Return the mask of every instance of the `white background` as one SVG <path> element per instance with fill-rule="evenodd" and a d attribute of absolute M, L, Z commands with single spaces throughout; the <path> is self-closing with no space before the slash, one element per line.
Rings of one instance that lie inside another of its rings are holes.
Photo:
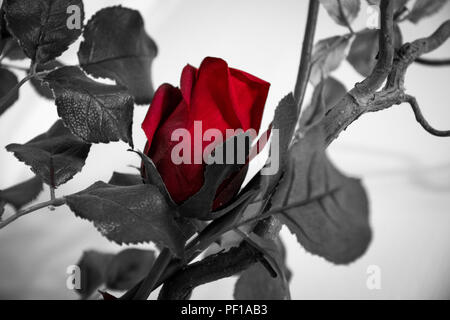
<path fill-rule="evenodd" d="M 330 154 L 335 163 L 345 172 L 363 179 L 371 201 L 371 221 L 374 237 L 366 255 L 348 266 L 336 266 L 306 252 L 285 229 L 283 235 L 288 248 L 288 263 L 294 275 L 291 284 L 292 297 L 296 299 L 329 298 L 407 299 L 450 298 L 450 139 L 432 137 L 421 129 L 407 105 L 400 105 L 379 113 L 366 115 L 348 128 L 330 148 Z M 267 127 L 278 101 L 293 88 L 297 71 L 308 1 L 282 0 L 205 0 L 85 1 L 86 16 L 90 17 L 95 11 L 108 5 L 119 4 L 138 9 L 144 17 L 147 31 L 158 44 L 159 54 L 154 63 L 153 77 L 156 86 L 166 81 L 177 86 L 182 68 L 187 62 L 197 67 L 205 56 L 216 56 L 224 59 L 233 67 L 247 71 L 271 83 L 264 122 Z M 66 267 L 76 262 L 85 249 L 116 251 L 121 247 L 110 243 L 98 233 L 91 224 L 74 217 L 67 208 L 59 208 L 53 212 L 43 210 L 23 218 L 0 231 L 0 298 L 42 298 L 75 299 L 77 295 L 65 288 Z M 20 100 L 0 118 L 0 190 L 30 177 L 31 171 L 2 148 L 9 143 L 22 143 L 47 130 L 57 118 L 55 105 L 37 95 L 30 86 L 26 85 L 20 90 Z M 413 65 L 408 72 L 406 85 L 408 93 L 416 96 L 427 119 L 437 128 L 450 128 L 450 104 L 449 67 L 436 68 Z M 85 167 L 73 180 L 57 190 L 58 196 L 76 192 L 99 180 L 107 181 L 113 171 L 132 172 L 128 165 L 138 165 L 137 157 L 127 151 L 124 143 L 93 146 Z M 446 19 L 450 18 L 450 4 L 440 14 L 425 20 L 418 27 L 408 22 L 402 24 L 404 40 L 409 41 L 428 35 Z M 197 288 L 194 299 L 231 299 L 235 277 Z M 321 8 L 316 39 L 344 33 L 345 29 L 333 23 Z M 382 290 L 368 290 L 366 286 L 366 268 L 374 264 L 381 268 Z M 142 149 L 146 140 L 140 126 L 148 107 L 135 108 L 134 127 L 135 146 Z M 349 87 L 362 78 L 345 62 L 334 74 Z M 78 41 L 62 59 L 66 63 L 76 64 Z M 450 58 L 450 42 L 428 57 Z M 364 6 L 354 28 L 358 30 L 364 27 L 369 17 Z M 48 197 L 47 189 L 37 201 L 45 201 Z"/>

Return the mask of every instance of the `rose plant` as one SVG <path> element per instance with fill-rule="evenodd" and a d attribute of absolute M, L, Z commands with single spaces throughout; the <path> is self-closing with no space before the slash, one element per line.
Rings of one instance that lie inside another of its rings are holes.
<path fill-rule="evenodd" d="M 306 250 L 336 264 L 347 264 L 359 258 L 368 248 L 371 238 L 367 195 L 361 181 L 347 176 L 332 164 L 325 151 L 343 130 L 365 113 L 383 110 L 405 102 L 412 107 L 418 123 L 432 135 L 449 137 L 450 131 L 435 130 L 424 118 L 415 97 L 407 93 L 404 85 L 406 71 L 411 64 L 446 65 L 448 61 L 431 61 L 420 56 L 436 49 L 450 37 L 450 20 L 446 21 L 430 36 L 403 44 L 400 25 L 405 21 L 416 23 L 440 10 L 446 1 L 424 0 L 414 2 L 386 0 L 366 2 L 380 9 L 379 29 L 353 30 L 352 23 L 360 11 L 361 0 L 310 0 L 299 68 L 294 90 L 280 100 L 270 127 L 272 156 L 267 161 L 266 166 L 243 185 L 255 146 L 259 146 L 256 135 L 262 136 L 261 123 L 270 83 L 230 66 L 220 58 L 206 57 L 198 68 L 188 65 L 182 70 L 179 88 L 163 83 L 155 92 L 151 75 L 152 63 L 157 54 L 157 45 L 145 30 L 140 12 L 119 6 L 108 7 L 97 12 L 84 24 L 83 0 L 4 0 L 0 12 L 0 114 L 8 111 L 18 98 L 20 87 L 29 81 L 39 94 L 55 102 L 59 118 L 49 130 L 26 142 L 9 144 L 5 148 L 33 171 L 35 177 L 0 191 L 0 230 L 21 217 L 41 209 L 67 205 L 75 216 L 89 220 L 108 240 L 124 245 L 153 242 L 158 250 L 125 249 L 116 254 L 87 250 L 79 260 L 82 282 L 78 292 L 81 298 L 93 297 L 98 288 L 123 292 L 118 296 L 102 291 L 104 299 L 147 299 L 151 292 L 161 286 L 159 299 L 188 299 L 197 286 L 239 273 L 234 294 L 235 299 L 289 299 L 290 272 L 285 263 L 286 253 L 279 235 L 280 227 L 285 224 Z M 136 153 L 140 171 L 133 173 L 114 173 L 108 182 L 99 181 L 76 193 L 58 197 L 55 190 L 82 170 L 93 144 L 120 141 L 128 144 L 131 151 Z M 314 42 L 320 4 L 336 23 L 348 28 L 348 33 Z M 145 119 L 139 119 L 148 141 L 142 153 L 134 148 L 132 126 L 135 104 L 150 106 Z M 332 74 L 345 58 L 362 76 L 361 81 L 348 91 Z M 56 60 L 80 35 L 84 36 L 78 51 L 79 65 L 70 66 Z M 237 161 L 239 151 L 231 158 L 235 161 L 211 161 L 227 154 L 242 137 L 246 141 L 243 161 Z M 45 183 L 50 191 L 50 200 L 28 206 L 41 192 Z M 198 122 L 204 131 L 216 132 L 198 144 L 195 137 Z M 304 96 L 309 83 L 313 87 L 312 98 L 305 109 Z M 278 170 L 269 175 L 263 171 L 279 158 Z M 231 247 L 222 239 L 231 234 L 239 239 Z M 24 68 L 14 65 L 14 60 L 28 60 L 31 67 Z M 114 84 L 101 82 L 96 78 L 109 78 Z M 222 248 L 211 255 L 210 248 L 214 245 Z M 24 72 L 25 76 L 19 81 L 16 73 Z M 174 154 L 186 161 L 174 162 Z M 229 129 L 237 130 L 230 136 L 226 136 Z M 175 133 L 185 133 L 186 140 Z"/>

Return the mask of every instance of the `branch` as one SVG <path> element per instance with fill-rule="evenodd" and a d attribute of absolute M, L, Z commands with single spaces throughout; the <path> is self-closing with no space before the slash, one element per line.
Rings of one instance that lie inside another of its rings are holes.
<path fill-rule="evenodd" d="M 450 65 L 450 59 L 433 60 L 424 58 L 417 58 L 415 61 L 415 62 L 423 65 L 432 66 L 446 66 Z"/>
<path fill-rule="evenodd" d="M 337 136 L 364 113 L 382 110 L 390 107 L 395 104 L 399 104 L 405 101 L 404 85 L 404 81 L 407 69 L 412 63 L 422 55 L 430 52 L 434 50 L 444 43 L 450 36 L 450 19 L 441 25 L 435 32 L 428 37 L 419 39 L 412 42 L 404 44 L 398 51 L 387 77 L 386 84 L 382 91 L 377 92 L 374 86 L 371 92 L 365 84 L 379 82 L 374 80 L 374 76 L 382 74 L 374 72 L 367 78 L 373 78 L 370 81 L 366 78 L 363 82 L 358 84 L 345 95 L 332 109 L 328 111 L 322 121 L 326 136 L 327 146 L 338 137 Z M 380 56 L 388 56 L 380 52 Z M 381 16 L 391 17 L 385 14 Z M 375 77 L 379 81 L 382 78 Z M 382 64 L 378 61 L 377 65 Z"/>
<path fill-rule="evenodd" d="M 177 274 L 164 284 L 159 294 L 158 300 L 185 300 L 189 298 L 194 288 L 203 284 L 215 281 L 223 278 L 232 276 L 243 271 L 262 258 L 262 254 L 258 252 L 245 241 L 238 247 L 232 248 L 228 251 L 209 256 L 202 260 L 187 266 L 180 270 Z"/>
<path fill-rule="evenodd" d="M 297 115 L 299 115 L 301 110 L 307 85 L 309 80 L 311 68 L 311 60 L 315 31 L 317 23 L 318 14 L 319 8 L 319 0 L 310 0 L 303 42 L 299 67 L 297 78 L 294 90 L 294 98 L 297 104 Z"/>
<path fill-rule="evenodd" d="M 432 34 L 428 37 L 415 40 L 411 43 L 404 44 L 398 51 L 391 73 L 389 74 L 385 88 L 390 89 L 396 88 L 404 90 L 404 81 L 407 69 L 410 65 L 424 54 L 426 54 L 436 49 L 444 43 L 450 36 L 450 20 L 447 20 Z"/>
<path fill-rule="evenodd" d="M 359 84 L 356 85 L 361 95 L 366 95 L 371 94 L 378 90 L 386 79 L 392 67 L 394 56 L 394 51 L 393 40 L 394 36 L 393 25 L 393 14 L 394 0 L 381 0 L 380 7 L 380 21 L 379 44 L 379 53 L 377 62 L 371 74 Z"/>
<path fill-rule="evenodd" d="M 433 135 L 441 137 L 450 137 L 450 130 L 444 131 L 438 130 L 433 128 L 426 120 L 422 114 L 419 106 L 415 97 L 408 95 L 406 95 L 404 101 L 405 102 L 409 103 L 415 115 L 417 122 L 428 132 Z"/>
<path fill-rule="evenodd" d="M 165 282 L 160 292 L 158 300 L 184 300 L 189 298 L 194 288 L 200 285 L 211 282 L 240 273 L 255 263 L 263 259 L 263 254 L 246 242 L 244 240 L 240 245 L 225 252 L 221 252 L 207 257 L 200 261 L 184 267 L 172 277 Z M 281 225 L 274 219 L 271 218 L 263 221 L 255 227 L 254 233 L 264 237 L 273 239 L 279 232 Z"/>
<path fill-rule="evenodd" d="M 349 125 L 367 111 L 365 107 L 378 89 L 387 78 L 392 67 L 394 54 L 393 39 L 393 0 L 382 0 L 380 5 L 381 15 L 381 26 L 379 34 L 379 57 L 375 66 L 371 74 L 361 82 L 356 84 L 354 88 L 349 91 L 335 106 L 328 111 L 322 122 L 326 135 L 326 144 L 328 145 Z"/>
<path fill-rule="evenodd" d="M 13 215 L 3 221 L 0 222 L 0 229 L 4 228 L 6 226 L 17 219 L 32 212 L 36 211 L 43 208 L 51 206 L 56 207 L 61 206 L 66 203 L 64 198 L 57 198 L 52 200 L 37 204 L 25 209 L 19 211 Z"/>

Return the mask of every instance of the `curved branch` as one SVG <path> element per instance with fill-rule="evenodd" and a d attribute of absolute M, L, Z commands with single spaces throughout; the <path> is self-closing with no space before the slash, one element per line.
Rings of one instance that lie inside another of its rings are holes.
<path fill-rule="evenodd" d="M 395 60 L 393 68 L 390 74 L 389 74 L 385 88 L 388 89 L 404 89 L 404 84 L 407 68 L 422 55 L 430 52 L 436 49 L 444 43 L 450 36 L 450 20 L 447 20 L 432 34 L 428 37 L 415 40 L 411 43 L 406 43 L 399 49 L 398 54 Z"/>
<path fill-rule="evenodd" d="M 387 78 L 392 68 L 394 55 L 393 38 L 393 0 L 382 0 L 380 5 L 381 15 L 381 26 L 379 34 L 379 57 L 375 66 L 371 74 L 361 82 L 356 84 L 333 108 L 328 111 L 322 121 L 326 136 L 326 144 L 329 145 L 338 135 L 363 114 L 368 111 L 367 104 L 374 95 L 377 90 Z"/>
<path fill-rule="evenodd" d="M 363 114 L 369 112 L 382 110 L 390 107 L 395 104 L 402 103 L 405 97 L 404 92 L 404 81 L 407 68 L 417 59 L 422 55 L 430 52 L 434 50 L 444 43 L 450 36 L 450 20 L 447 20 L 432 34 L 428 37 L 416 40 L 411 43 L 406 43 L 399 49 L 387 79 L 386 84 L 381 92 L 368 92 L 363 85 L 365 82 L 358 84 L 345 95 L 326 115 L 322 121 L 326 136 L 327 146 L 338 137 L 338 135 Z"/>
<path fill-rule="evenodd" d="M 442 131 L 443 130 L 438 130 L 432 127 L 427 121 L 424 117 L 422 113 L 415 97 L 408 95 L 406 95 L 404 101 L 405 102 L 409 103 L 415 115 L 415 117 L 418 123 L 428 132 L 433 135 L 441 137 L 450 137 L 450 130 Z"/>
<path fill-rule="evenodd" d="M 423 65 L 432 66 L 446 66 L 450 65 L 450 59 L 445 59 L 435 60 L 423 58 L 417 58 L 415 61 L 415 62 Z"/>

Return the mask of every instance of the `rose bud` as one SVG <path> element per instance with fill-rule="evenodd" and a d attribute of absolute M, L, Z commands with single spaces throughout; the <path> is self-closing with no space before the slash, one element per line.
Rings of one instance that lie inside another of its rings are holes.
<path fill-rule="evenodd" d="M 226 141 L 226 129 L 241 129 L 245 131 L 252 129 L 258 133 L 270 84 L 254 76 L 242 71 L 228 67 L 227 63 L 223 59 L 208 57 L 203 60 L 198 70 L 188 64 L 183 69 L 180 82 L 180 89 L 168 84 L 162 84 L 157 90 L 142 126 L 148 140 L 144 152 L 152 159 L 166 186 L 172 198 L 178 205 L 199 191 L 204 182 L 204 171 L 206 164 L 195 162 L 175 164 L 171 157 L 173 148 L 181 142 L 173 139 L 172 133 L 177 129 L 186 129 L 193 138 L 195 122 L 201 121 L 202 134 L 209 129 L 218 129 Z M 231 179 L 226 179 L 215 194 L 217 199 L 219 190 L 227 193 L 220 196 L 220 201 L 214 201 L 213 209 L 222 205 L 233 198 L 239 191 L 244 178 L 245 174 L 239 183 L 230 183 Z M 212 141 L 202 141 L 199 147 L 195 147 L 195 140 L 192 145 L 191 158 L 203 159 L 203 151 Z"/>

